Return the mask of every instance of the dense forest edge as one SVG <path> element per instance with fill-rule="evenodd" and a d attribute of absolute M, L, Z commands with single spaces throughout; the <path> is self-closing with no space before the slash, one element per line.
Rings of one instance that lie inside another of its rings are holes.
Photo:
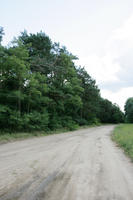
<path fill-rule="evenodd" d="M 0 135 L 4 134 L 5 132 L 12 133 L 17 132 L 52 131 L 64 128 L 68 130 L 73 130 L 80 126 L 104 123 L 120 123 L 124 122 L 124 115 L 118 105 L 114 104 L 108 100 L 101 97 L 100 92 L 95 80 L 88 74 L 84 67 L 80 66 L 76 66 L 74 61 L 79 58 L 71 53 L 63 46 L 58 43 L 53 43 L 49 37 L 45 33 L 41 32 L 35 34 L 29 33 L 26 31 L 22 32 L 18 38 L 16 38 L 7 46 L 2 46 L 2 39 L 4 35 L 4 31 L 2 27 L 0 27 Z"/>

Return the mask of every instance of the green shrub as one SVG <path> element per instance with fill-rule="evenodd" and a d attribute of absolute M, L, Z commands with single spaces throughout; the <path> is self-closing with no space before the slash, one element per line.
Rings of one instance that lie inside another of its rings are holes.
<path fill-rule="evenodd" d="M 8 108 L 7 110 L 6 106 L 0 113 L 0 121 L 3 126 L 4 124 L 4 128 L 2 125 L 1 128 L 2 130 L 3 128 L 5 132 L 7 129 L 8 133 L 10 129 L 11 133 L 13 131 L 21 131 L 25 130 L 25 131 L 42 130 L 46 130 L 49 122 L 49 117 L 47 111 L 44 111 L 41 113 L 35 111 L 28 114 L 23 114 L 21 115 L 19 111 L 12 110 Z"/>
<path fill-rule="evenodd" d="M 50 128 L 48 129 L 54 130 L 62 128 L 61 120 L 59 116 L 57 114 L 53 114 L 50 118 L 50 122 L 48 126 Z"/>
<path fill-rule="evenodd" d="M 47 112 L 46 111 L 42 113 L 39 113 L 35 111 L 33 112 L 28 115 L 29 119 L 29 126 L 27 123 L 27 129 L 32 130 L 45 130 L 45 129 L 48 125 L 49 121 L 49 117 Z M 28 123 L 28 120 L 27 121 Z"/>
<path fill-rule="evenodd" d="M 96 118 L 91 119 L 89 122 L 90 125 L 100 125 L 100 120 L 99 119 L 95 117 Z"/>
<path fill-rule="evenodd" d="M 69 130 L 75 130 L 79 127 L 77 123 L 73 120 L 72 119 L 70 116 L 64 116 L 66 117 L 62 118 L 62 126 L 67 128 Z"/>
<path fill-rule="evenodd" d="M 87 125 L 88 125 L 88 121 L 86 119 L 82 118 L 77 118 L 79 119 L 75 119 L 76 123 L 80 125 L 80 126 Z"/>

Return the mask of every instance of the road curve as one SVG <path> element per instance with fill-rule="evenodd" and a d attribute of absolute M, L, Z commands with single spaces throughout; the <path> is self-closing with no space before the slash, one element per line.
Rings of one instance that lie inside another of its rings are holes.
<path fill-rule="evenodd" d="M 110 140 L 110 135 L 114 127 L 112 124 L 108 126 L 100 126 L 100 127 L 84 129 L 68 133 L 37 138 L 0 145 L 0 200 L 133 200 L 133 165 L 120 149 Z"/>

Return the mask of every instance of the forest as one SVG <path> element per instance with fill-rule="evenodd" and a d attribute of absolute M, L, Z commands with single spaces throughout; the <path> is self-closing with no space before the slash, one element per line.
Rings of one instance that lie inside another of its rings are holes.
<path fill-rule="evenodd" d="M 71 53 L 63 46 L 58 43 L 54 43 L 44 32 L 39 32 L 35 34 L 31 33 L 30 34 L 26 31 L 21 32 L 19 37 L 10 42 L 10 45 L 4 46 L 2 44 L 2 39 L 4 36 L 4 31 L 2 27 L 0 27 L 0 131 L 11 131 L 15 132 L 22 131 L 38 131 L 42 130 L 46 131 L 51 130 L 55 130 L 64 127 L 68 128 L 70 130 L 76 129 L 78 126 L 102 123 L 119 123 L 124 121 L 124 114 L 116 104 L 114 104 L 108 100 L 101 97 L 99 89 L 95 81 L 82 66 L 76 66 L 75 61 L 78 58 Z"/>

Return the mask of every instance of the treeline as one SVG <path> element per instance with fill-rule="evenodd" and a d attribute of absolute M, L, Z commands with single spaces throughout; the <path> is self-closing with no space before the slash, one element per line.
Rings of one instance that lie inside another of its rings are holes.
<path fill-rule="evenodd" d="M 126 102 L 124 107 L 125 113 L 125 122 L 128 123 L 133 123 L 133 97 L 129 97 L 131 98 L 128 98 Z"/>
<path fill-rule="evenodd" d="M 100 96 L 100 92 L 95 82 L 83 67 L 79 67 L 75 65 L 74 60 L 78 59 L 66 50 L 66 48 L 59 45 L 59 43 L 53 43 L 47 35 L 42 32 L 35 34 L 29 34 L 25 31 L 21 33 L 19 37 L 13 41 L 10 45 L 6 47 L 1 44 L 4 29 L 0 28 L 0 129 L 6 131 L 22 131 L 45 130 L 54 130 L 62 127 L 66 127 L 71 130 L 75 128 L 79 125 L 85 125 L 102 122 L 103 123 L 116 123 L 123 122 L 123 115 L 118 106 L 105 99 Z"/>

